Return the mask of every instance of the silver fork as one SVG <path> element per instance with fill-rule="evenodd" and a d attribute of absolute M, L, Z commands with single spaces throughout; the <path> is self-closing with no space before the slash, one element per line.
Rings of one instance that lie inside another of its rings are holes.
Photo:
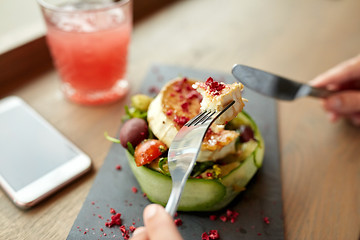
<path fill-rule="evenodd" d="M 210 111 L 203 111 L 184 125 L 179 131 L 172 142 L 168 154 L 168 165 L 172 180 L 172 190 L 165 210 L 173 217 L 177 209 L 184 186 L 194 166 L 201 147 L 201 144 L 210 125 L 222 114 L 236 102 L 233 101 L 220 112 Z"/>

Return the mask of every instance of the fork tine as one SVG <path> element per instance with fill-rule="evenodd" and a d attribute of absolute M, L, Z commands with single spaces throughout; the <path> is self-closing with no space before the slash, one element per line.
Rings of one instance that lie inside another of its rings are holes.
<path fill-rule="evenodd" d="M 198 119 L 202 118 L 203 116 L 206 112 L 200 112 L 200 113 L 185 124 L 185 126 L 189 127 L 190 126 L 195 122 L 199 120 Z"/>
<path fill-rule="evenodd" d="M 218 112 L 210 110 L 206 110 L 201 112 L 196 116 L 187 122 L 184 126 L 185 126 L 189 127 L 193 125 L 194 126 L 201 124 L 204 124 L 205 122 L 213 117 L 217 118 L 217 116 L 222 114 L 224 112 L 235 103 L 233 101 L 225 107 L 221 112 Z"/>
<path fill-rule="evenodd" d="M 214 111 L 205 111 L 206 113 L 204 117 L 200 119 L 195 123 L 194 122 L 194 126 L 198 125 L 199 124 L 203 124 L 209 119 L 217 112 Z"/>
<path fill-rule="evenodd" d="M 194 127 L 195 126 L 200 122 L 204 120 L 202 119 L 206 119 L 208 114 L 208 111 L 205 110 L 203 113 L 204 113 L 201 118 L 199 118 L 195 121 L 193 123 Z"/>

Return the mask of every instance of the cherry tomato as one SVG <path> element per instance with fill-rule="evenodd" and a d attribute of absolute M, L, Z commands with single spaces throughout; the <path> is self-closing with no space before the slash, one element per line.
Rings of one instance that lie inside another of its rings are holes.
<path fill-rule="evenodd" d="M 136 146 L 134 155 L 135 161 L 137 166 L 142 166 L 151 162 L 159 157 L 167 150 L 167 146 L 162 142 L 160 140 L 152 139 L 148 139 L 150 140 L 145 140 L 140 143 L 140 144 Z"/>

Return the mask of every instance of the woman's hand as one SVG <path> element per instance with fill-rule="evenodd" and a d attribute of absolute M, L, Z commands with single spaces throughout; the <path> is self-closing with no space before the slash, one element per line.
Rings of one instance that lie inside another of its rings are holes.
<path fill-rule="evenodd" d="M 340 64 L 320 75 L 310 82 L 313 87 L 322 87 L 331 90 L 340 91 L 332 95 L 324 100 L 323 105 L 324 109 L 329 113 L 330 121 L 335 121 L 341 118 L 347 119 L 355 125 L 360 126 L 360 55 Z"/>
<path fill-rule="evenodd" d="M 175 240 L 183 240 L 180 234 L 178 231 L 173 219 L 165 210 L 162 206 L 155 204 L 149 204 L 144 210 L 143 216 L 144 222 L 145 227 L 140 227 L 136 229 L 131 240 L 166 240 L 170 239 Z"/>

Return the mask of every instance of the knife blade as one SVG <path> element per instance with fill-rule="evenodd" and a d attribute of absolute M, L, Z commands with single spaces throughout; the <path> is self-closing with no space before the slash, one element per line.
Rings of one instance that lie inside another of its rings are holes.
<path fill-rule="evenodd" d="M 235 64 L 232 69 L 232 73 L 235 78 L 245 86 L 263 95 L 281 100 L 285 100 L 289 101 L 294 100 L 301 97 L 309 96 L 316 97 L 325 98 L 329 96 L 335 92 L 322 88 L 315 88 L 307 84 L 302 83 L 291 80 L 287 78 L 270 73 L 262 70 L 239 64 Z"/>

